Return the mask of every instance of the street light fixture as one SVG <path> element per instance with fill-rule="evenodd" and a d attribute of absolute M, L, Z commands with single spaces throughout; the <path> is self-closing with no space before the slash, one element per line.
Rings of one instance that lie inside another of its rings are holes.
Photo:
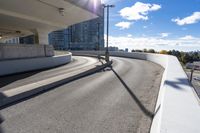
<path fill-rule="evenodd" d="M 59 12 L 61 16 L 64 16 L 65 10 L 64 8 L 58 8 Z"/>
<path fill-rule="evenodd" d="M 116 6 L 113 5 L 103 5 L 104 9 L 107 8 L 107 38 L 106 49 L 105 56 L 106 62 L 109 62 L 109 54 L 108 45 L 109 31 L 109 8 L 112 8 Z"/>
<path fill-rule="evenodd" d="M 97 22 L 97 33 L 98 37 L 97 41 L 98 39 L 97 43 L 98 41 L 97 48 L 98 52 L 100 49 L 100 22 Z"/>

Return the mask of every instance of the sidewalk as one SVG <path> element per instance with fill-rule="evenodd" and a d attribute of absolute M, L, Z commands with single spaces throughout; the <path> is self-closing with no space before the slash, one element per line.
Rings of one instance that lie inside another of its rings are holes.
<path fill-rule="evenodd" d="M 79 66 L 66 69 L 65 68 L 67 65 L 43 71 L 39 71 L 27 73 L 5 77 L 5 78 L 1 77 L 0 92 L 0 107 L 2 107 L 17 101 L 28 97 L 32 95 L 38 94 L 45 91 L 49 90 L 66 83 L 83 77 L 94 73 L 103 69 L 109 65 L 111 64 L 111 62 L 107 63 L 106 64 L 104 60 L 103 62 L 96 62 L 96 63 L 83 66 L 79 67 Z"/>
<path fill-rule="evenodd" d="M 85 57 L 78 59 L 80 58 L 74 57 L 71 63 L 57 67 L 49 69 L 47 69 L 36 71 L 29 72 L 18 74 L 7 76 L 0 77 L 0 92 L 7 90 L 9 90 L 18 87 L 28 84 L 44 80 L 45 79 L 46 79 L 57 76 L 67 73 L 69 74 L 74 71 L 76 71 L 85 67 L 89 67 L 87 66 L 93 67 L 96 65 L 100 65 L 100 64 L 95 58 L 93 59 L 83 58 Z M 89 59 L 89 63 L 88 61 Z"/>

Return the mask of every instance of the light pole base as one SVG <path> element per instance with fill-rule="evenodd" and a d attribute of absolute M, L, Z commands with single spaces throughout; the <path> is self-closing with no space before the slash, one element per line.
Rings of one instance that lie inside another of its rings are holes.
<path fill-rule="evenodd" d="M 105 53 L 105 58 L 106 62 L 109 62 L 109 52 L 107 50 Z"/>

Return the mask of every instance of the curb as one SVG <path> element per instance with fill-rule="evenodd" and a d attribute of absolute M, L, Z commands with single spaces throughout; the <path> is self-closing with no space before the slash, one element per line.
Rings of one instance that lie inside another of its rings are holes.
<path fill-rule="evenodd" d="M 72 56 L 83 56 L 92 57 L 100 59 L 105 60 L 105 57 L 101 54 L 97 55 L 91 54 L 85 54 L 73 53 L 72 51 Z"/>
<path fill-rule="evenodd" d="M 25 72 L 40 70 L 45 69 L 56 67 L 71 62 L 72 55 L 71 53 L 67 53 L 69 54 L 58 55 L 50 57 L 40 57 L 34 58 L 16 59 L 4 60 L 0 61 L 0 76 L 3 76 L 17 74 Z"/>
<path fill-rule="evenodd" d="M 58 77 L 59 80 L 53 80 L 49 79 L 49 82 L 46 82 L 38 81 L 42 83 L 34 83 L 30 84 L 20 87 L 10 90 L 2 92 L 0 92 L 0 108 L 3 108 L 7 106 L 11 105 L 11 104 L 29 97 L 35 95 L 42 93 L 55 88 L 56 87 L 63 85 L 67 83 L 84 77 L 95 73 L 102 70 L 107 67 L 109 67 L 112 63 L 112 61 L 111 61 L 109 62 L 108 62 L 99 66 L 96 66 L 96 67 L 85 71 L 74 75 L 72 76 L 68 76 L 68 78 L 66 73 L 66 75 L 62 75 L 54 77 L 52 78 L 56 79 Z M 30 88 L 31 87 L 33 88 Z"/>

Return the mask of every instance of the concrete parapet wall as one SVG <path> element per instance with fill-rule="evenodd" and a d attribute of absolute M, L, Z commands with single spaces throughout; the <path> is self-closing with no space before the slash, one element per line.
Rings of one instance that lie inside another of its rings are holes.
<path fill-rule="evenodd" d="M 0 60 L 15 59 L 33 58 L 40 57 L 45 57 L 54 56 L 54 51 L 52 46 L 50 45 L 33 45 L 17 44 L 0 44 Z"/>
<path fill-rule="evenodd" d="M 43 45 L 44 47 L 45 56 L 48 57 L 54 56 L 55 54 L 54 53 L 54 49 L 52 45 Z"/>
<path fill-rule="evenodd" d="M 49 57 L 33 58 L 28 59 L 24 59 L 8 60 L 0 61 L 0 76 L 2 76 L 12 74 L 24 72 L 36 70 L 48 68 L 54 67 L 68 63 L 71 61 L 71 53 L 63 55 Z"/>
<path fill-rule="evenodd" d="M 162 66 L 165 70 L 163 75 L 156 105 L 155 110 L 155 115 L 152 124 L 150 133 L 200 133 L 200 128 L 199 124 L 200 120 L 200 107 L 199 102 L 193 88 L 190 84 L 188 80 L 187 76 L 177 58 L 173 56 L 167 55 L 156 54 L 140 53 L 115 52 L 114 52 L 110 52 L 110 55 L 113 56 L 127 57 L 132 58 L 146 60 L 156 63 Z M 98 55 L 96 54 L 104 55 L 105 51 L 72 51 L 73 55 L 85 55 L 89 54 Z"/>

